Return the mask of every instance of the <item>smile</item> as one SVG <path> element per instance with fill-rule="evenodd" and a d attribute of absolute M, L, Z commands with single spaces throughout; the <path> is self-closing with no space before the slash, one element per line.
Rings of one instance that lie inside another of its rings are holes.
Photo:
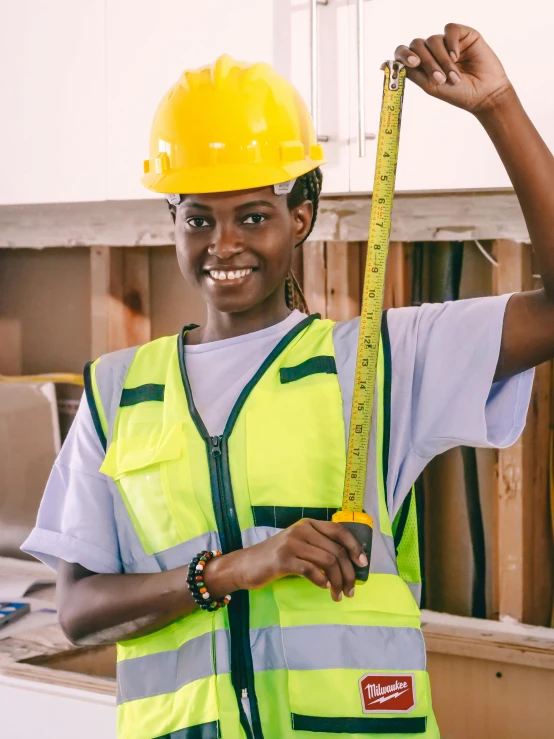
<path fill-rule="evenodd" d="M 239 280 L 249 276 L 253 271 L 252 267 L 247 269 L 237 270 L 232 271 L 212 270 L 208 271 L 209 276 L 215 281 L 221 282 Z"/>

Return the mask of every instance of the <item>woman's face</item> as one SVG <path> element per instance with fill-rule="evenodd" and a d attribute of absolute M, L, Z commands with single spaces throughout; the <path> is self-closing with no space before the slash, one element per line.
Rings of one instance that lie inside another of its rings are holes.
<path fill-rule="evenodd" d="M 275 195 L 272 186 L 258 189 L 219 193 L 187 195 L 176 208 L 175 234 L 178 260 L 181 271 L 190 284 L 199 288 L 209 305 L 221 313 L 237 313 L 247 311 L 264 302 L 280 289 L 290 269 L 294 247 L 303 239 L 310 227 L 312 215 L 312 203 L 306 201 L 289 211 L 286 195 Z"/>

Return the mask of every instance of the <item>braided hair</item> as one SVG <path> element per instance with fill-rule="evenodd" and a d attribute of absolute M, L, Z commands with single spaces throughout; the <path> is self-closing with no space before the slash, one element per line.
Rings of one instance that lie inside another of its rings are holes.
<path fill-rule="evenodd" d="M 322 186 L 323 176 L 320 168 L 317 168 L 298 178 L 292 190 L 287 197 L 287 205 L 291 210 L 306 200 L 311 201 L 313 208 L 312 222 L 306 236 L 295 246 L 297 247 L 304 243 L 312 232 L 314 227 L 318 212 L 319 200 Z M 309 315 L 309 309 L 303 292 L 292 269 L 287 276 L 285 283 L 285 298 L 287 306 L 290 310 L 298 310 Z"/>

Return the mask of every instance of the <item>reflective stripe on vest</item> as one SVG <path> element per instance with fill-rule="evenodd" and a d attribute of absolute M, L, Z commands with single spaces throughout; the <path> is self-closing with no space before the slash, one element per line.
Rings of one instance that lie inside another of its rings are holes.
<path fill-rule="evenodd" d="M 198 736 L 238 737 L 250 733 L 240 698 L 247 689 L 255 739 L 294 736 L 295 728 L 335 733 L 333 721 L 342 720 L 341 733 L 417 734 L 438 738 L 431 710 L 418 608 L 398 573 L 383 479 L 383 359 L 381 355 L 374 425 L 375 432 L 369 455 L 366 507 L 375 520 L 370 580 L 356 586 L 356 597 L 333 604 L 327 592 L 300 578 L 281 580 L 261 590 L 235 594 L 230 608 L 211 615 L 198 611 L 152 634 L 118 645 L 119 739 L 177 736 L 186 728 L 200 727 Z M 345 418 L 349 411 L 358 326 L 319 321 L 299 327 L 272 356 L 243 399 L 223 448 L 222 475 L 230 475 L 231 488 L 218 489 L 209 455 L 210 442 L 187 399 L 175 336 L 121 353 L 118 361 L 129 369 L 117 372 L 118 362 L 104 357 L 92 366 L 96 402 L 104 408 L 108 451 L 102 470 L 110 477 L 122 555 L 126 572 L 153 572 L 186 564 L 202 548 L 215 548 L 221 539 L 214 484 L 226 503 L 231 499 L 243 546 L 253 545 L 278 532 L 289 514 L 317 509 L 323 516 L 340 506 L 345 456 Z M 387 671 L 414 687 L 414 702 L 406 713 L 364 713 L 358 682 L 364 674 Z M 328 373 L 330 356 L 335 358 L 337 376 Z M 241 662 L 231 673 L 230 652 Z M 256 511 L 265 524 L 256 526 Z"/>
<path fill-rule="evenodd" d="M 285 669 L 292 670 L 362 669 L 369 663 L 377 670 L 425 670 L 425 650 L 421 631 L 417 628 L 393 628 L 393 640 L 390 633 L 391 627 L 373 626 L 354 626 L 335 624 L 293 627 L 281 629 L 278 625 L 249 631 L 254 672 Z M 230 673 L 229 651 L 230 647 L 229 631 L 217 630 L 212 640 L 212 633 L 204 634 L 185 643 L 177 650 L 152 654 L 120 661 L 118 675 L 118 704 L 162 693 L 171 693 L 196 680 L 214 675 L 216 663 L 218 675 Z M 325 650 L 318 649 L 321 643 L 327 644 Z M 211 654 L 212 646 L 215 650 L 215 661 Z"/>

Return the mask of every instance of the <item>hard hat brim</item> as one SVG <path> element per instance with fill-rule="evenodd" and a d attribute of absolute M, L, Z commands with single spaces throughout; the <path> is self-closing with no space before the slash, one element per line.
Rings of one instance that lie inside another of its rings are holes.
<path fill-rule="evenodd" d="M 151 191 L 163 194 L 185 194 L 226 192 L 260 188 L 275 185 L 301 176 L 326 163 L 324 159 L 316 160 L 305 159 L 300 162 L 294 162 L 281 166 L 268 166 L 265 162 L 262 168 L 259 164 L 223 165 L 219 164 L 215 167 L 197 167 L 167 171 L 163 173 L 150 172 L 144 175 L 141 179 L 142 184 Z"/>

